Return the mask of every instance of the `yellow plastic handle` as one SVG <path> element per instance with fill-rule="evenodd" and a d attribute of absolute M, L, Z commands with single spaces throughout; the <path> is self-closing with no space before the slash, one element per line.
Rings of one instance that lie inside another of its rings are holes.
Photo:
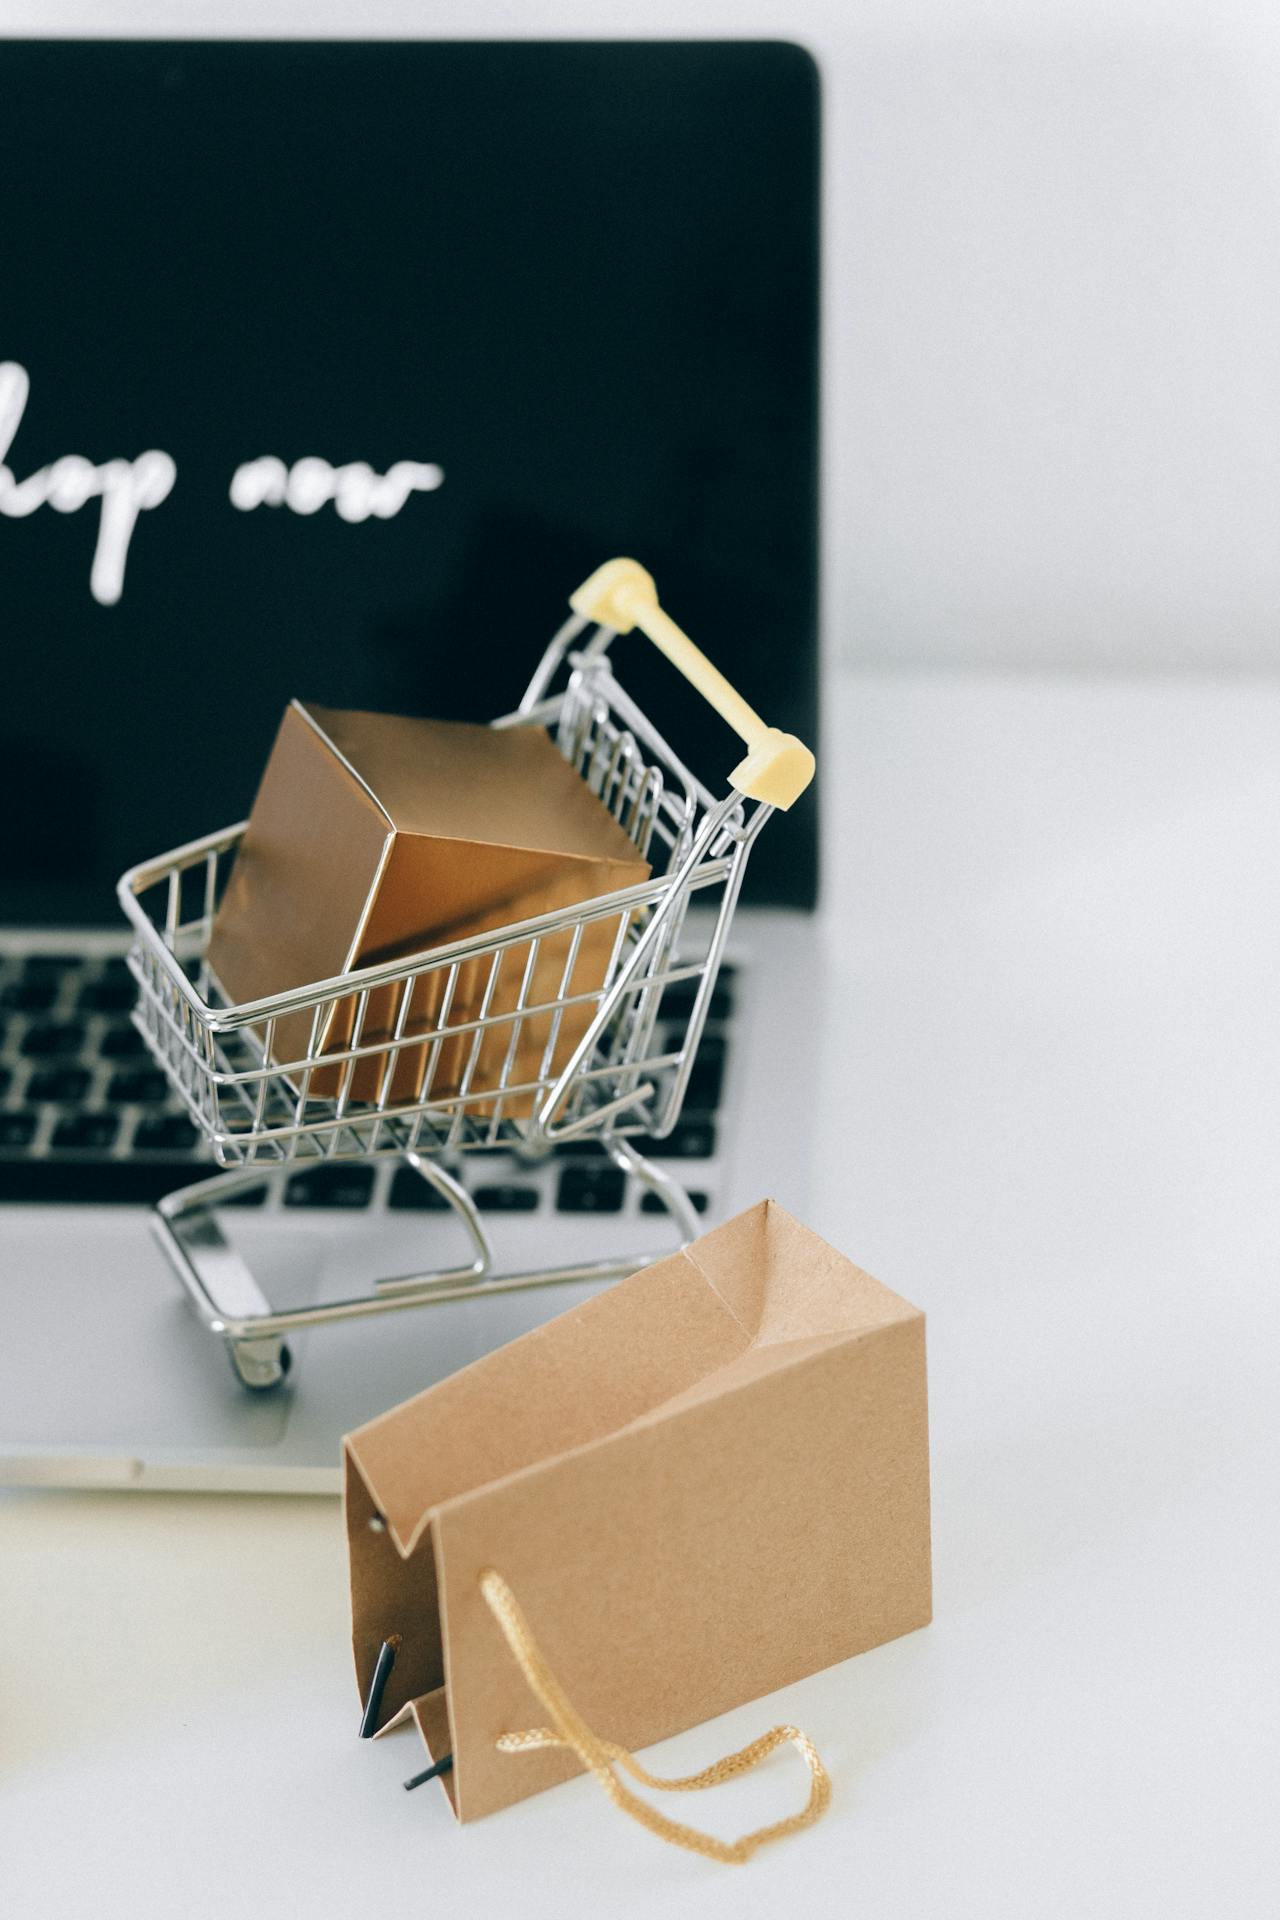
<path fill-rule="evenodd" d="M 728 777 L 737 792 L 785 810 L 805 791 L 815 775 L 815 756 L 797 737 L 768 726 L 691 640 L 661 608 L 653 579 L 635 560 L 620 558 L 605 562 L 569 599 L 576 614 L 622 634 L 639 627 L 744 740 L 748 754 Z"/>

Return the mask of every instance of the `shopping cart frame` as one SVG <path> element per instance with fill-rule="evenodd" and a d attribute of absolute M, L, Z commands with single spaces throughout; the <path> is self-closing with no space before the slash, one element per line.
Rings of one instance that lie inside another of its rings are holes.
<path fill-rule="evenodd" d="M 133 1020 L 223 1170 L 159 1200 L 151 1216 L 159 1241 L 205 1328 L 225 1341 L 237 1376 L 251 1389 L 276 1387 L 291 1367 L 287 1335 L 300 1328 L 514 1289 L 619 1278 L 665 1252 L 501 1273 L 480 1211 L 446 1161 L 473 1151 L 510 1151 L 536 1163 L 564 1141 L 596 1139 L 614 1164 L 659 1197 L 683 1245 L 698 1233 L 697 1216 L 682 1186 L 634 1144 L 637 1137 L 664 1138 L 678 1119 L 752 844 L 776 806 L 788 807 L 813 777 L 813 757 L 800 742 L 767 726 L 660 608 L 651 578 L 630 560 L 603 566 L 571 599 L 572 613 L 550 642 L 519 706 L 493 726 L 544 725 L 655 868 L 649 881 L 555 912 L 254 1001 L 228 1004 L 205 958 L 219 895 L 247 822 L 242 822 L 133 867 L 119 882 L 119 898 L 134 935 L 128 963 L 139 990 Z M 377 1280 L 365 1294 L 277 1311 L 224 1233 L 216 1211 L 249 1189 L 337 1159 L 395 1156 L 435 1189 L 463 1226 L 472 1258 L 464 1264 Z M 691 773 L 617 680 L 608 657 L 614 639 L 640 627 L 740 733 L 749 750 L 719 800 Z M 617 926 L 603 983 L 574 993 L 574 969 L 585 928 L 596 921 Z M 538 1018 L 551 1025 L 539 1075 L 513 1081 L 520 1034 Z M 528 999 L 537 955 L 564 941 L 565 963 L 558 996 Z M 396 1065 L 407 1048 L 426 1054 L 420 1098 L 393 1098 Z M 309 1044 L 296 1060 L 277 1058 L 278 1023 L 310 1010 Z M 399 997 L 391 1035 L 362 1038 L 371 997 L 389 989 Z M 693 900 L 712 902 L 696 960 L 675 957 Z M 489 967 L 477 1012 L 449 1024 L 457 982 Z M 436 1092 L 435 1061 L 450 1042 L 469 1055 L 457 1087 Z M 510 955 L 524 970 L 514 1005 L 494 1010 L 495 986 Z M 566 1060 L 557 1058 L 558 1031 L 570 1007 L 591 1017 Z M 503 1071 L 470 1084 L 482 1047 L 507 1034 Z M 421 982 L 441 983 L 432 1026 L 415 1024 L 409 1012 Z M 693 1001 L 675 1022 L 660 1012 L 667 988 L 695 981 Z M 351 1099 L 355 1070 L 370 1060 L 379 1067 L 376 1099 Z M 338 1093 L 317 1099 L 309 1084 L 318 1070 L 338 1077 Z M 332 1045 L 333 1011 L 355 1009 L 344 1043 Z"/>

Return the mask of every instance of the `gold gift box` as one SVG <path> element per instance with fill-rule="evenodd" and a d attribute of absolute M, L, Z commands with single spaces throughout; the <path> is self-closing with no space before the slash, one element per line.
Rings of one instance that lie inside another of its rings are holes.
<path fill-rule="evenodd" d="M 480 935 L 645 881 L 651 872 L 622 828 L 539 726 L 506 729 L 325 708 L 293 701 L 285 712 L 212 930 L 208 960 L 222 991 L 236 1004 L 268 997 L 342 973 Z M 529 941 L 505 952 L 486 1015 L 517 1014 L 485 1031 L 466 1086 L 471 1097 L 539 1078 L 552 1032 L 553 1014 L 518 1012 L 559 998 L 572 934 L 545 937 L 529 971 Z M 352 1100 L 444 1100 L 457 1094 L 475 1048 L 473 1031 L 430 1044 L 400 1048 L 385 1087 L 386 1055 L 358 1059 L 348 1089 Z M 620 922 L 610 914 L 583 927 L 568 992 L 587 996 L 603 987 Z M 459 965 L 444 1024 L 451 1030 L 479 1018 L 493 960 L 485 955 Z M 402 1035 L 434 1034 L 442 1021 L 448 969 L 417 981 Z M 403 988 L 395 984 L 370 993 L 358 1044 L 375 1048 L 393 1038 Z M 284 1068 L 307 1058 L 314 1014 L 307 1009 L 277 1019 L 271 1058 Z M 317 1034 L 317 1051 L 330 1055 L 350 1045 L 356 1014 L 355 995 L 334 1002 Z M 585 1031 L 595 1007 L 588 1002 L 564 1010 L 546 1071 L 558 1073 Z M 333 1097 L 343 1086 L 343 1063 L 313 1067 L 308 1091 Z M 527 1117 L 538 1096 L 531 1090 L 503 1099 L 504 1117 Z M 495 1102 L 473 1099 L 468 1112 L 491 1114 Z"/>

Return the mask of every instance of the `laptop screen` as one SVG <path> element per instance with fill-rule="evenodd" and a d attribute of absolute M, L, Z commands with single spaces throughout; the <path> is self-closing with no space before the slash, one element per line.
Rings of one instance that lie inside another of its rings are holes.
<path fill-rule="evenodd" d="M 515 707 L 572 589 L 605 557 L 631 553 L 654 572 L 664 603 L 769 721 L 812 740 L 816 730 L 818 101 L 812 62 L 788 44 L 6 43 L 0 51 L 0 608 L 5 696 L 0 703 L 0 914 L 8 923 L 111 923 L 119 871 L 245 815 L 286 700 L 484 720 Z M 618 676 L 713 793 L 739 757 L 736 740 L 637 635 L 614 642 Z M 805 906 L 815 897 L 817 811 L 809 795 L 786 824 L 763 834 L 752 863 L 752 898 Z"/>

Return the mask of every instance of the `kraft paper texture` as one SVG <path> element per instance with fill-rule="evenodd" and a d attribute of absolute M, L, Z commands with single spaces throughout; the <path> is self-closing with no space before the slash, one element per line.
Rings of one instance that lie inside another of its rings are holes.
<path fill-rule="evenodd" d="M 344 1442 L 356 1681 L 364 1698 L 382 1640 L 402 1637 L 382 1710 L 388 1723 L 412 1715 L 433 1760 L 452 1752 L 455 1766 L 440 1782 L 460 1820 L 476 1819 L 571 1776 L 579 1765 L 563 1752 L 499 1753 L 498 1736 L 539 1723 L 539 1711 L 478 1591 L 481 1572 L 495 1567 L 515 1593 L 547 1660 L 579 1712 L 600 1735 L 635 1750 L 927 1623 L 932 1615 L 924 1316 L 767 1200 L 704 1236 L 684 1251 L 624 1281 L 361 1428 Z"/>

